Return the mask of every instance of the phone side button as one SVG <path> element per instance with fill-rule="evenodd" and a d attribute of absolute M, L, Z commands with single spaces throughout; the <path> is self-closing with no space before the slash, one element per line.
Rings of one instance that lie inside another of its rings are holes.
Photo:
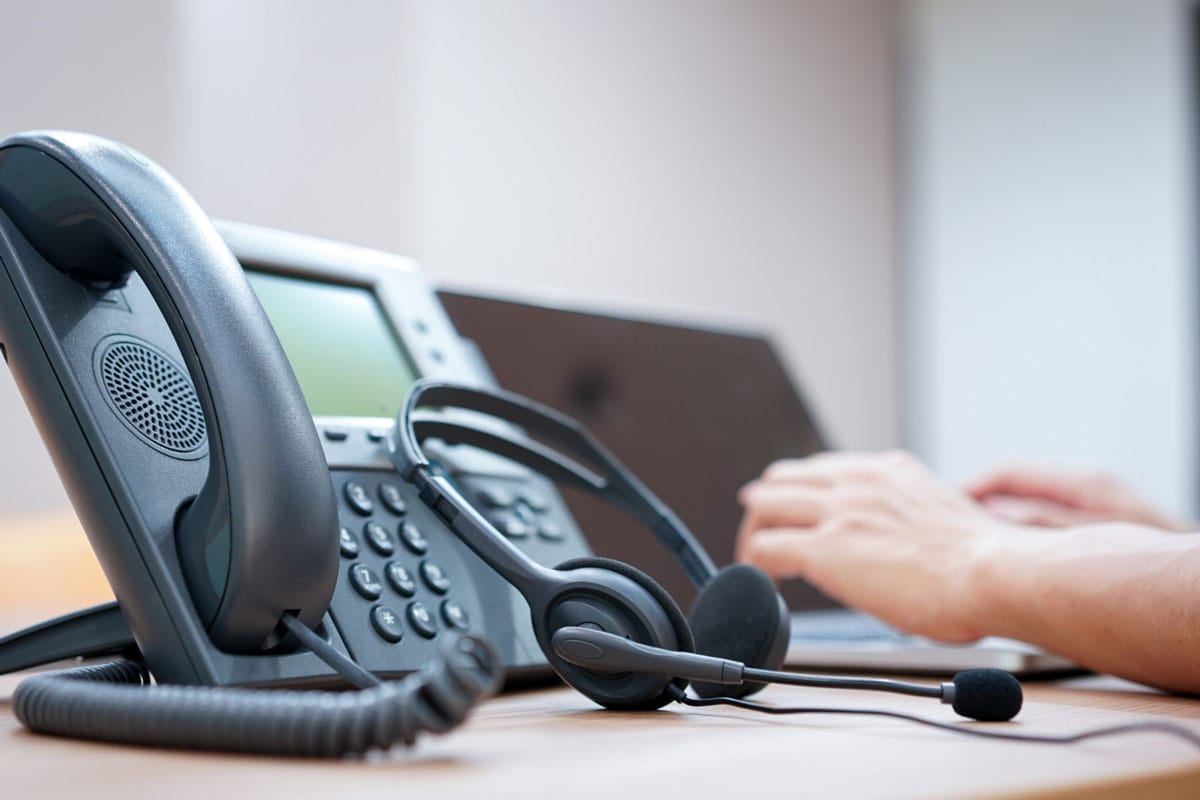
<path fill-rule="evenodd" d="M 565 532 L 560 524 L 552 520 L 548 519 L 543 521 L 536 525 L 539 537 L 545 540 L 555 542 L 559 542 L 565 540 Z"/>
<path fill-rule="evenodd" d="M 0 357 L 2 357 L 5 363 L 8 364 L 8 359 L 6 347 L 3 343 L 0 343 Z"/>

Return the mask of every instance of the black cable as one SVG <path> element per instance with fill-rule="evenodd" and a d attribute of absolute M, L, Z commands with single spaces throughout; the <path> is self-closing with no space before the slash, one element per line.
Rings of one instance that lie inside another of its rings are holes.
<path fill-rule="evenodd" d="M 730 697 L 721 697 L 702 699 L 692 698 L 680 692 L 674 696 L 678 702 L 693 707 L 725 705 L 776 715 L 799 714 L 846 714 L 883 717 L 903 720 L 957 733 L 984 738 L 1050 744 L 1072 744 L 1089 739 L 1142 731 L 1158 732 L 1180 737 L 1200 750 L 1200 734 L 1180 725 L 1163 722 L 1138 722 L 1091 729 L 1079 733 L 1057 736 L 1012 733 L 1001 731 L 985 730 L 978 727 L 946 723 L 903 713 L 883 710 L 828 707 L 777 707 Z"/>
<path fill-rule="evenodd" d="M 312 629 L 305 625 L 292 614 L 285 614 L 281 621 L 288 631 L 351 684 L 360 689 L 367 689 L 382 685 L 382 680 L 333 647 Z"/>
<path fill-rule="evenodd" d="M 279 690 L 200 686 L 150 685 L 150 676 L 142 665 L 131 662 L 115 662 L 32 676 L 19 685 L 13 695 L 14 714 L 28 728 L 36 732 L 138 745 L 277 755 L 336 757 L 388 748 L 399 742 L 409 745 L 423 732 L 444 733 L 460 724 L 478 702 L 498 689 L 503 674 L 494 648 L 480 637 L 447 633 L 438 644 L 438 656 L 417 672 L 400 681 L 383 683 L 313 634 L 312 651 L 352 682 L 368 682 L 365 675 L 378 684 L 356 692 Z"/>
<path fill-rule="evenodd" d="M 811 686 L 841 689 L 854 689 L 880 691 L 926 697 L 941 698 L 943 694 L 942 686 L 925 686 L 890 679 L 862 677 L 830 676 L 815 674 L 783 672 L 746 667 L 742 673 L 743 679 L 748 682 L 756 681 L 768 683 L 779 683 L 800 686 Z"/>

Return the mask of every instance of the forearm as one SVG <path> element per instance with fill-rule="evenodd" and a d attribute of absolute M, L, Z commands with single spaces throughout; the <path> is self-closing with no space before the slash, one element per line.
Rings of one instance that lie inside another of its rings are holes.
<path fill-rule="evenodd" d="M 1176 534 L 1136 525 L 1106 524 L 1072 528 L 1053 534 L 1014 528 L 1009 536 L 995 537 L 980 554 L 972 571 L 973 613 L 982 632 L 1025 640 L 1063 655 L 1089 668 L 1176 691 L 1200 693 L 1200 534 Z"/>

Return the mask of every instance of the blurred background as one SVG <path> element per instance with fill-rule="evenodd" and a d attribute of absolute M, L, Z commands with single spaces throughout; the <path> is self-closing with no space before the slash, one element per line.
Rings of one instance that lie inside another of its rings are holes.
<path fill-rule="evenodd" d="M 1195 217 L 1193 4 L 1182 0 L 608 0 L 601 2 L 414 0 L 142 0 L 3 2 L 4 45 L 0 50 L 0 133 L 55 126 L 102 134 L 139 148 L 179 178 L 211 215 L 324 236 L 414 256 L 435 279 L 522 291 L 535 287 L 696 320 L 741 320 L 770 330 L 833 443 L 846 448 L 909 447 L 952 482 L 968 479 L 998 460 L 1106 466 L 1175 514 L 1195 513 L 1197 478 Z M 65 512 L 68 502 L 8 373 L 0 370 L 0 519 Z"/>

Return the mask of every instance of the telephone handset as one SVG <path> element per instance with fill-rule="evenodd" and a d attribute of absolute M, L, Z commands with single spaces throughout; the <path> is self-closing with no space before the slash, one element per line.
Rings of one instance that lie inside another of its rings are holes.
<path fill-rule="evenodd" d="M 160 682 L 216 686 L 317 685 L 341 678 L 367 686 L 379 681 L 353 663 L 397 676 L 425 667 L 419 676 L 355 702 L 373 703 L 402 722 L 377 726 L 408 742 L 421 729 L 446 729 L 494 686 L 499 667 L 485 642 L 435 624 L 416 636 L 378 602 L 361 610 L 381 634 L 372 638 L 330 609 L 354 589 L 365 600 L 375 589 L 364 566 L 348 563 L 332 472 L 297 378 L 240 264 L 206 216 L 173 178 L 141 155 L 113 142 L 77 133 L 37 132 L 0 141 L 0 336 L 9 363 L 150 670 Z M 176 696 L 151 690 L 162 714 L 213 713 L 202 692 Z M 73 691 L 70 681 L 17 694 L 17 713 L 37 714 L 51 696 Z M 407 523 L 431 550 L 438 532 L 419 516 Z M 344 740 L 384 747 L 351 723 Z M 294 698 L 274 693 L 282 717 L 299 712 Z M 425 584 L 436 584 L 438 564 L 420 563 Z M 416 614 L 412 601 L 409 622 L 435 621 L 431 609 Z M 99 680 L 144 681 L 127 670 Z M 285 743 L 258 743 L 272 752 L 290 752 Z"/>
<path fill-rule="evenodd" d="M 172 508 L 149 508 L 117 493 L 109 494 L 119 514 L 157 539 L 172 531 L 176 553 L 200 622 L 216 645 L 231 652 L 260 652 L 288 609 L 308 626 L 320 623 L 336 581 L 335 508 L 317 437 L 295 378 L 263 312 L 257 306 L 239 266 L 196 204 L 165 172 L 125 148 L 73 134 L 36 134 L 7 140 L 0 152 L 0 204 L 12 225 L 5 237 L 13 267 L 26 266 L 25 317 L 40 330 L 41 346 L 59 358 L 59 382 L 73 379 L 82 396 L 70 409 L 81 434 L 55 453 L 76 481 L 113 481 L 129 445 L 101 431 L 112 422 L 94 402 L 100 386 L 86 378 L 97 369 L 111 381 L 134 381 L 147 370 L 171 375 L 127 413 L 153 416 L 145 422 L 167 446 L 189 456 L 207 447 L 206 463 L 180 459 L 184 472 L 204 471 L 204 479 Z M 88 312 L 104 295 L 127 285 L 135 273 L 161 314 L 159 330 L 148 332 L 142 322 L 105 331 Z M 191 378 L 189 387 L 167 353 L 177 353 Z M 9 342 L 10 361 L 20 361 L 18 341 Z M 91 499 L 100 493 L 95 486 L 75 486 Z M 85 442 L 92 459 L 79 451 Z M 96 533 L 109 526 L 88 525 Z"/>

